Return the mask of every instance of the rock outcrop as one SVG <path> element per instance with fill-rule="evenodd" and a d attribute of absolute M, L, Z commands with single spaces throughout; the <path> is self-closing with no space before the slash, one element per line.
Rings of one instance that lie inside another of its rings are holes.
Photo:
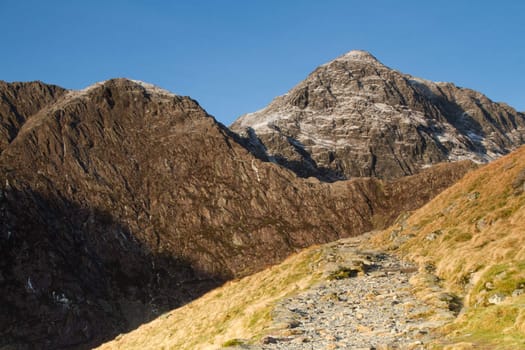
<path fill-rule="evenodd" d="M 331 181 L 356 177 L 371 176 L 387 179 L 397 178 L 419 172 L 423 168 L 439 162 L 468 159 L 480 163 L 485 163 L 511 151 L 525 142 L 525 114 L 517 112 L 504 103 L 495 103 L 479 92 L 458 87 L 451 83 L 433 82 L 413 77 L 388 68 L 366 51 L 352 51 L 315 69 L 309 76 L 286 94 L 275 99 L 264 109 L 240 117 L 230 128 L 247 138 L 254 153 L 261 154 L 291 169 L 303 177 L 313 176 L 326 181 Z"/>
<path fill-rule="evenodd" d="M 17 83 L 10 84 L 0 80 L 0 152 L 2 152 L 6 147 L 16 136 L 20 128 L 27 120 L 31 116 L 37 112 L 45 106 L 54 102 L 65 93 L 66 90 L 57 86 L 45 84 L 41 82 Z"/>
<path fill-rule="evenodd" d="M 461 177 L 473 165 L 467 162 L 437 166 L 412 177 L 390 182 L 365 178 L 329 184 L 312 179 L 299 179 L 294 173 L 275 164 L 257 159 L 242 144 L 243 140 L 213 119 L 192 99 L 175 95 L 145 83 L 116 78 L 79 91 L 65 91 L 59 88 L 38 85 L 46 97 L 32 109 L 24 110 L 26 101 L 13 99 L 13 115 L 24 116 L 12 133 L 4 137 L 5 148 L 0 156 L 0 270 L 0 345 L 18 348 L 89 348 L 194 298 L 228 278 L 243 276 L 280 261 L 302 247 L 360 233 L 389 224 L 402 211 L 415 209 Z M 14 87 L 7 83 L 8 92 Z"/>

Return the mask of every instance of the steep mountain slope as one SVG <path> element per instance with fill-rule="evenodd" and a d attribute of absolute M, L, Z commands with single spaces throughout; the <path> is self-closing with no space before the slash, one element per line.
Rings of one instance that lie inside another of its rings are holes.
<path fill-rule="evenodd" d="M 318 315 L 325 319 L 347 317 L 358 323 L 369 321 L 364 317 L 376 302 L 384 313 L 401 305 L 413 319 L 402 326 L 414 327 L 415 332 L 400 333 L 396 321 L 391 328 L 400 340 L 428 334 L 424 324 L 434 333 L 434 340 L 417 341 L 400 348 L 429 349 L 523 349 L 525 342 L 525 234 L 525 146 L 514 152 L 469 174 L 424 206 L 411 214 L 402 215 L 396 224 L 383 231 L 370 234 L 358 247 L 356 256 L 355 243 L 348 239 L 304 250 L 279 265 L 240 280 L 228 283 L 180 309 L 174 310 L 135 330 L 103 345 L 100 349 L 150 349 L 163 347 L 182 349 L 213 349 L 253 342 L 251 349 L 283 349 L 324 348 L 316 345 L 328 342 L 334 348 L 348 339 L 330 336 L 330 332 L 317 324 L 317 339 L 305 339 L 302 322 L 309 306 L 323 302 L 334 304 L 337 311 L 334 315 Z M 419 272 L 411 278 L 412 290 L 426 306 L 419 308 L 414 300 L 406 301 L 397 288 L 396 274 L 390 269 L 386 272 L 376 269 L 392 252 L 419 264 Z M 372 290 L 361 298 L 370 303 L 365 311 L 357 301 L 347 301 L 357 292 L 357 288 L 350 288 L 343 294 L 327 278 L 351 278 L 351 271 L 365 273 L 372 281 L 386 274 L 392 281 L 386 292 L 371 284 Z M 376 331 L 387 339 L 392 332 L 358 326 L 348 331 L 372 338 Z M 311 298 L 300 304 L 302 294 L 309 289 Z M 437 331 L 432 329 L 444 321 L 450 323 Z M 449 316 L 463 308 L 457 319 Z M 290 306 L 283 308 L 278 306 L 289 301 Z M 270 333 L 274 338 L 261 338 Z M 397 348 L 386 344 L 382 348 Z M 283 341 L 274 335 L 281 334 Z"/>
<path fill-rule="evenodd" d="M 293 173 L 274 164 L 258 160 L 241 144 L 242 140 L 214 120 L 196 102 L 141 82 L 117 79 L 97 84 L 82 91 L 69 91 L 53 103 L 45 105 L 24 122 L 0 156 L 0 181 L 2 188 L 0 200 L 1 241 L 0 344 L 23 348 L 88 348 L 121 332 L 131 329 L 164 311 L 181 305 L 229 278 L 246 275 L 281 260 L 299 248 L 356 234 L 387 225 L 402 211 L 415 209 L 455 181 L 473 166 L 468 162 L 441 165 L 414 176 L 391 182 L 374 179 L 362 179 L 331 184 L 297 178 Z"/>
<path fill-rule="evenodd" d="M 264 109 L 240 117 L 231 127 L 251 141 L 251 146 L 257 153 L 263 154 L 288 167 L 303 177 L 314 176 L 324 180 L 371 176 L 388 179 L 416 173 L 421 169 L 438 162 L 468 159 L 483 163 L 507 153 L 525 141 L 525 115 L 502 103 L 494 103 L 479 92 L 458 87 L 450 83 L 436 83 L 406 75 L 386 67 L 370 54 L 363 51 L 352 51 L 315 69 L 309 76 L 286 94 L 275 99 Z"/>
<path fill-rule="evenodd" d="M 376 244 L 394 249 L 404 256 L 418 263 L 423 268 L 418 281 L 424 291 L 432 288 L 436 281 L 461 298 L 464 306 L 464 312 L 457 322 L 444 331 L 449 332 L 452 339 L 465 341 L 492 349 L 522 349 L 525 345 L 525 245 L 525 146 L 516 151 L 471 173 L 423 207 L 385 231 L 376 238 Z"/>
<path fill-rule="evenodd" d="M 37 112 L 45 106 L 54 102 L 65 93 L 64 89 L 57 86 L 44 84 L 40 82 L 18 83 L 7 83 L 0 80 L 0 152 L 2 152 L 5 148 L 16 136 L 19 130 L 29 117 Z"/>

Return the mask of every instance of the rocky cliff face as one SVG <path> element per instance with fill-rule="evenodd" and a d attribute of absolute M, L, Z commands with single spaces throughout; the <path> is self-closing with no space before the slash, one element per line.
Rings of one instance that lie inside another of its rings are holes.
<path fill-rule="evenodd" d="M 2 152 L 6 147 L 16 136 L 20 128 L 27 120 L 27 119 L 45 106 L 54 102 L 65 93 L 64 89 L 57 86 L 44 84 L 40 82 L 18 83 L 9 84 L 0 80 L 0 152 Z"/>
<path fill-rule="evenodd" d="M 388 68 L 366 51 L 352 51 L 315 69 L 309 76 L 286 94 L 275 99 L 272 103 L 262 110 L 242 116 L 232 125 L 232 129 L 249 139 L 253 151 L 267 156 L 304 177 L 313 176 L 330 181 L 354 177 L 369 176 L 390 179 L 416 173 L 421 169 L 439 162 L 469 159 L 482 164 L 496 158 L 525 143 L 525 115 L 502 103 L 494 103 L 479 92 L 458 87 L 450 83 L 437 83 L 413 77 Z"/>
<path fill-rule="evenodd" d="M 375 179 L 360 179 L 329 184 L 312 179 L 305 180 L 275 164 L 257 159 L 242 144 L 242 140 L 212 118 L 192 99 L 175 95 L 147 84 L 123 79 L 114 79 L 77 92 L 39 85 L 47 99 L 27 112 L 15 132 L 3 140 L 5 148 L 0 156 L 0 286 L 0 345 L 18 348 L 89 348 L 192 299 L 228 278 L 245 275 L 277 262 L 302 247 L 364 232 L 388 224 L 402 211 L 416 208 L 462 176 L 472 165 L 468 163 L 446 164 L 398 181 L 386 182 Z M 27 101 L 14 101 L 13 110 L 22 111 Z"/>

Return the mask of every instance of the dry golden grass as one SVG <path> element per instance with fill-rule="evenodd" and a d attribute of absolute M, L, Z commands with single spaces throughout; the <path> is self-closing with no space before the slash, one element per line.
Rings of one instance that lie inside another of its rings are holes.
<path fill-rule="evenodd" d="M 403 256 L 420 264 L 422 270 L 431 271 L 441 279 L 440 284 L 463 299 L 464 312 L 455 323 L 443 330 L 451 336 L 482 348 L 516 349 L 525 347 L 524 298 L 510 296 L 514 290 L 525 287 L 525 148 L 523 147 L 509 155 L 466 175 L 463 179 L 407 218 L 400 218 L 397 223 L 373 238 L 374 245 L 392 248 Z M 501 305 L 491 305 L 487 300 L 497 293 L 507 298 Z"/>
<path fill-rule="evenodd" d="M 244 341 L 254 341 L 268 331 L 271 324 L 271 311 L 275 303 L 286 296 L 304 289 L 319 280 L 321 276 L 319 265 L 323 265 L 322 248 L 313 247 L 289 258 L 283 263 L 251 276 L 236 281 L 232 281 L 185 306 L 167 313 L 129 333 L 118 337 L 114 340 L 101 346 L 100 349 L 216 349 L 224 345 L 233 345 L 239 343 L 240 338 Z"/>

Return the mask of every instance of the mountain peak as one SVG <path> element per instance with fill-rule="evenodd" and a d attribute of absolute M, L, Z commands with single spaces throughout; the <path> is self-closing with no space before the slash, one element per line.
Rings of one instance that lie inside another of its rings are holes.
<path fill-rule="evenodd" d="M 95 83 L 83 89 L 75 92 L 85 93 L 95 89 L 102 86 L 108 87 L 113 85 L 118 86 L 141 87 L 147 92 L 151 94 L 157 94 L 162 95 L 175 96 L 175 94 L 165 89 L 159 87 L 153 84 L 142 81 L 125 78 L 115 78 Z"/>
<path fill-rule="evenodd" d="M 352 50 L 336 58 L 334 61 L 342 61 L 359 62 L 380 63 L 378 59 L 369 52 L 364 50 Z"/>
<path fill-rule="evenodd" d="M 280 98 L 276 99 L 265 109 L 243 116 L 231 126 L 233 130 L 242 133 L 249 129 L 261 143 L 268 155 L 305 177 L 312 176 L 327 180 L 365 176 L 374 176 L 385 179 L 395 178 L 416 173 L 421 169 L 442 161 L 470 160 L 480 163 L 485 163 L 507 153 L 525 141 L 525 116 L 507 106 L 493 103 L 481 93 L 472 90 L 459 88 L 449 83 L 435 83 L 398 72 L 384 65 L 368 52 L 360 50 L 353 50 L 315 69 L 306 79 Z"/>

